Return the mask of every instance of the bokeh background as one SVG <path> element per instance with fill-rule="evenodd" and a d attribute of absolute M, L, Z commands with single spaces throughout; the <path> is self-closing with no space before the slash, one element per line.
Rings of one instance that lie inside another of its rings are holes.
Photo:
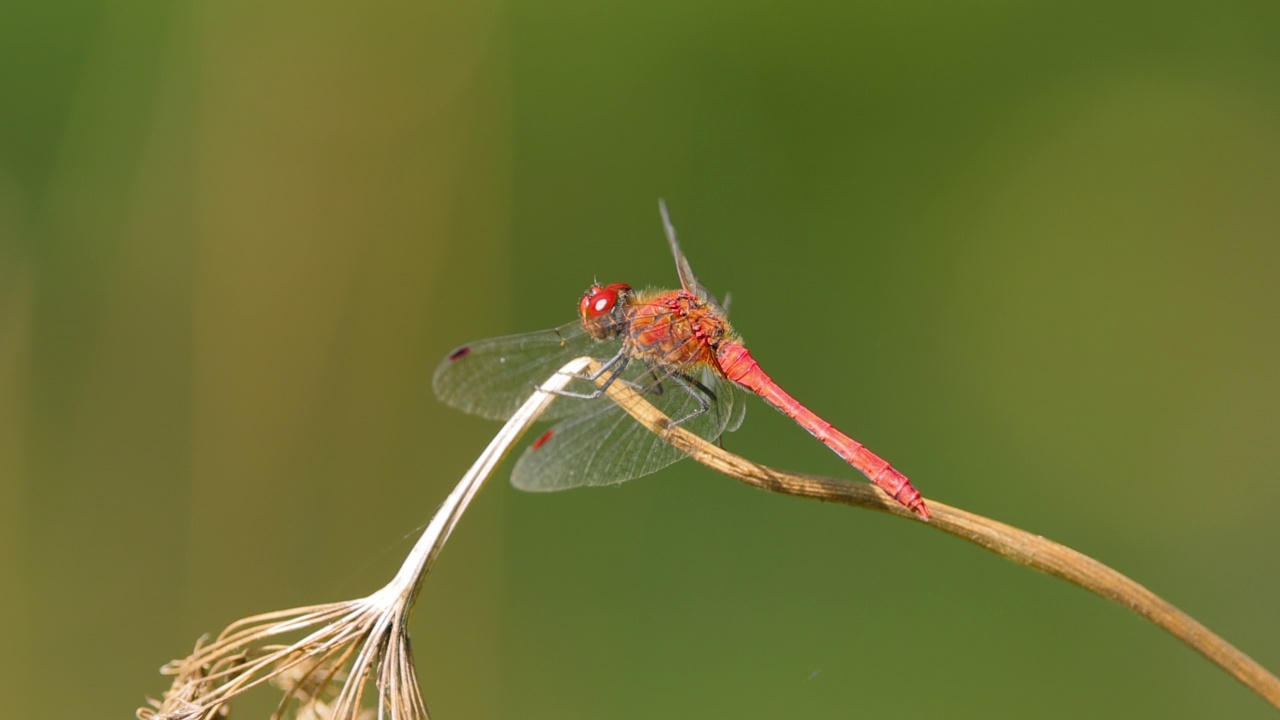
<path fill-rule="evenodd" d="M 174 3 L 83 1 L 5 3 L 0 13 L 0 681 L 6 717 L 124 717 L 167 685 L 155 669 L 240 615 L 367 594 L 387 580 L 419 529 L 497 427 L 438 405 L 429 390 L 434 363 L 461 341 L 565 323 L 590 280 L 675 283 L 655 204 L 665 196 L 695 270 L 715 292 L 732 291 L 735 323 L 769 371 L 801 399 L 902 468 L 927 495 L 1044 534 L 1100 558 L 1160 593 L 1273 669 L 1280 668 L 1280 444 L 1280 5 L 1271 0 L 1205 3 L 578 3 L 570 2 Z M 425 693 L 436 718 L 1272 717 L 1271 709 L 1215 667 L 1130 612 L 912 522 L 752 491 L 686 462 L 623 487 L 538 496 L 517 493 L 500 473 L 460 525 L 419 601 L 413 633 Z M 729 448 L 786 469 L 848 475 L 851 471 L 783 417 L 755 401 Z"/>

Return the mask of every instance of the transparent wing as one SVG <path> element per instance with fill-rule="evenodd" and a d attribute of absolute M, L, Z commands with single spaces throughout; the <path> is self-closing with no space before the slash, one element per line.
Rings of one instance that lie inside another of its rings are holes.
<path fill-rule="evenodd" d="M 659 206 L 664 228 L 677 268 L 682 287 L 686 291 L 692 293 L 708 304 L 723 316 L 728 316 L 725 308 L 721 306 L 716 297 L 697 280 L 686 257 L 679 246 L 675 229 L 670 220 L 668 211 L 664 200 L 659 199 Z"/>
<path fill-rule="evenodd" d="M 684 454 L 636 422 L 609 397 L 601 397 L 590 401 L 591 408 L 558 424 L 531 445 L 521 456 L 512 473 L 512 483 L 518 488 L 529 491 L 554 491 L 583 486 L 611 485 L 653 473 L 683 458 Z M 632 383 L 646 399 L 673 420 L 688 418 L 680 426 L 714 442 L 724 431 L 738 429 L 746 406 L 736 387 L 709 368 L 700 368 L 689 376 L 675 377 L 656 374 L 639 361 L 633 361 L 618 380 Z M 701 406 L 699 395 L 710 405 L 705 412 L 690 418 Z"/>
<path fill-rule="evenodd" d="M 600 359 L 612 358 L 618 351 L 621 343 L 596 340 L 582 330 L 581 323 L 576 321 L 557 328 L 530 333 L 487 339 L 461 346 L 449 354 L 438 366 L 433 377 L 433 388 L 437 397 L 446 404 L 469 413 L 494 420 L 505 420 L 531 395 L 535 387 L 546 380 L 571 358 L 587 355 Z M 549 419 L 561 418 L 581 411 L 584 405 L 596 402 L 561 396 L 556 399 L 542 417 Z M 569 387 L 572 392 L 591 393 L 595 385 L 582 379 Z"/>

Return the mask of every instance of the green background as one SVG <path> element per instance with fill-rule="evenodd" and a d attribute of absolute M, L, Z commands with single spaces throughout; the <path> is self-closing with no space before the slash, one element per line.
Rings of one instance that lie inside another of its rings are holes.
<path fill-rule="evenodd" d="M 1280 5 L 1272 0 L 1215 3 L 476 3 L 23 2 L 0 8 L 0 693 L 7 717 L 124 717 L 167 685 L 155 669 L 238 616 L 367 594 L 379 586 L 498 424 L 459 415 L 433 401 L 429 378 L 437 360 L 461 341 L 566 323 L 590 280 L 670 285 L 676 281 L 655 206 L 665 196 L 694 268 L 714 292 L 733 291 L 735 323 L 760 361 L 788 390 L 902 468 L 926 495 L 1066 542 L 1146 584 L 1273 669 L 1280 668 L 1280 482 Z M 462 522 L 425 587 L 412 628 L 424 692 L 436 718 L 1273 717 L 1269 707 L 1198 655 L 1122 608 L 916 524 L 851 509 L 767 495 L 687 463 L 620 488 L 529 496 L 511 489 L 503 469 Z M 849 476 L 852 472 L 781 415 L 755 401 L 729 448 L 782 468 Z"/>

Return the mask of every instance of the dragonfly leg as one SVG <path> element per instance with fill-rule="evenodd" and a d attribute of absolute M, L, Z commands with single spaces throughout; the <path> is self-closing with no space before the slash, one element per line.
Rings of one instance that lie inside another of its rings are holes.
<path fill-rule="evenodd" d="M 601 396 L 608 388 L 621 374 L 625 369 L 629 360 L 629 356 L 625 352 L 621 351 L 601 365 L 599 369 L 593 373 L 575 376 L 581 379 L 594 383 L 602 377 L 608 375 L 604 382 L 598 385 L 594 391 L 586 393 L 582 393 L 565 389 L 551 391 L 552 394 L 580 399 L 595 399 Z"/>
<path fill-rule="evenodd" d="M 714 392 L 692 376 L 682 373 L 674 373 L 669 377 L 698 403 L 699 407 L 683 417 L 671 421 L 670 427 L 676 427 L 703 414 L 709 410 L 712 402 L 716 401 L 716 396 Z"/>
<path fill-rule="evenodd" d="M 634 384 L 633 385 L 637 391 L 655 396 L 662 396 L 664 392 L 662 384 L 662 379 L 659 375 L 657 369 L 652 363 L 647 363 L 647 371 L 645 376 L 650 382 L 647 388 L 642 388 Z"/>

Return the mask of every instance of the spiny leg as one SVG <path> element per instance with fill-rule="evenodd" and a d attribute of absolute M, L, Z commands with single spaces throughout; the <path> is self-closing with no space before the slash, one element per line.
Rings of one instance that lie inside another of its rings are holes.
<path fill-rule="evenodd" d="M 594 383 L 607 373 L 608 375 L 604 382 L 596 386 L 594 391 L 587 393 L 581 393 L 565 389 L 553 390 L 549 392 L 555 395 L 587 400 L 599 398 L 621 375 L 629 363 L 630 357 L 624 350 L 620 350 L 617 354 L 601 365 L 597 371 L 589 374 L 577 375 L 577 378 Z"/>
<path fill-rule="evenodd" d="M 670 427 L 676 427 L 703 414 L 711 409 L 711 404 L 717 400 L 715 393 L 700 381 L 688 374 L 681 372 L 674 372 L 669 377 L 695 400 L 699 407 L 685 416 L 671 421 Z"/>
<path fill-rule="evenodd" d="M 649 384 L 645 387 L 639 387 L 637 383 L 632 385 L 642 393 L 660 397 L 665 391 L 662 385 L 662 379 L 653 363 L 645 361 L 647 369 L 641 379 L 648 378 Z"/>

